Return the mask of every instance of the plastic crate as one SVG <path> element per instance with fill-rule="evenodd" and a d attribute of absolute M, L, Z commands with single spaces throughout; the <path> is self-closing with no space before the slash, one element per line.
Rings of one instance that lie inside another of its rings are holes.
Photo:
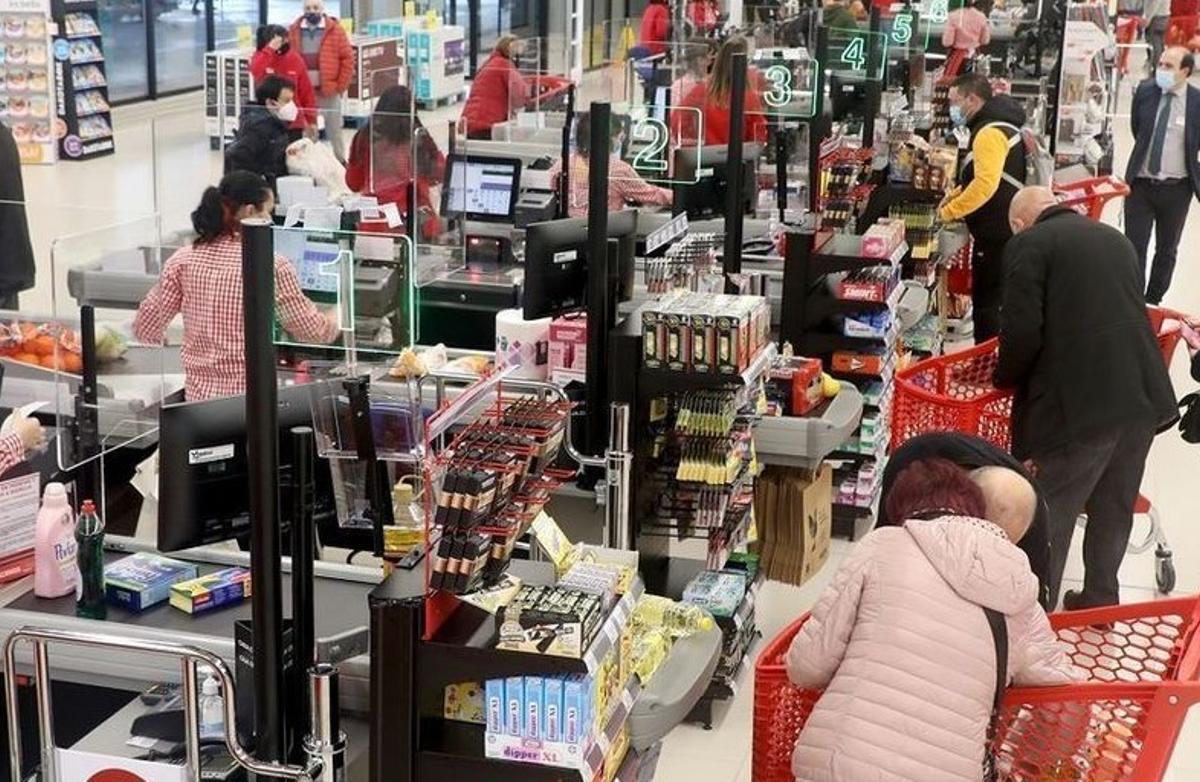
<path fill-rule="evenodd" d="M 1008 689 L 993 748 L 1002 781 L 1149 782 L 1162 778 L 1189 707 L 1200 701 L 1200 685 L 1195 682 L 1200 661 L 1200 647 L 1196 643 L 1197 597 L 1055 614 L 1050 620 L 1060 639 L 1071 648 L 1073 661 L 1088 673 L 1090 681 L 1065 687 Z M 755 668 L 752 765 L 752 782 L 792 782 L 791 757 L 796 740 L 821 693 L 797 688 L 789 683 L 784 662 L 791 641 L 807 619 L 807 614 L 773 640 L 762 653 Z"/>

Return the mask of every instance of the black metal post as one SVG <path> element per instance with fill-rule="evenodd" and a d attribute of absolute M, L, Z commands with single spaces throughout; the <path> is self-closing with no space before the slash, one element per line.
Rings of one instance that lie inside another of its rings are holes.
<path fill-rule="evenodd" d="M 587 272 L 586 305 L 588 331 L 585 399 L 586 403 L 586 453 L 594 455 L 603 452 L 607 426 L 607 381 L 608 375 L 607 342 L 611 326 L 608 303 L 609 291 L 608 214 L 606 206 L 608 198 L 611 118 L 611 105 L 605 102 L 592 102 L 590 109 L 590 133 Z"/>
<path fill-rule="evenodd" d="M 304 735 L 310 724 L 307 672 L 316 661 L 315 643 L 314 596 L 314 562 L 315 552 L 312 502 L 313 480 L 314 433 L 312 428 L 300 426 L 290 430 L 294 471 L 294 482 L 292 494 L 291 558 L 292 624 L 294 651 L 294 661 L 290 685 L 289 740 L 293 755 L 301 751 Z"/>
<path fill-rule="evenodd" d="M 420 690 L 417 675 L 418 650 L 424 631 L 424 603 L 421 598 L 401 599 L 376 599 L 373 595 L 370 599 L 370 713 L 369 778 L 371 782 L 416 782 L 418 761 L 420 753 Z"/>
<path fill-rule="evenodd" d="M 775 129 L 776 183 L 776 198 L 779 221 L 784 221 L 787 207 L 788 149 L 787 128 L 784 120 L 779 118 Z"/>
<path fill-rule="evenodd" d="M 480 0 L 467 0 L 468 18 L 468 58 L 469 72 L 473 80 L 477 73 L 479 49 L 481 42 L 481 36 L 480 27 L 481 23 Z"/>
<path fill-rule="evenodd" d="M 812 286 L 810 270 L 815 234 L 808 231 L 789 231 L 786 235 L 786 246 L 781 295 L 780 343 L 790 343 L 799 355 L 803 349 L 804 335 L 807 328 L 806 319 L 807 302 Z"/>
<path fill-rule="evenodd" d="M 569 214 L 569 206 L 568 202 L 570 191 L 569 185 L 571 166 L 571 135 L 575 114 L 575 84 L 568 86 L 566 114 L 562 133 L 561 148 L 561 169 L 558 188 L 559 203 L 557 213 L 560 218 L 566 218 Z"/>
<path fill-rule="evenodd" d="M 284 706 L 285 696 L 281 556 L 278 507 L 278 417 L 275 366 L 276 350 L 273 342 L 274 296 L 274 262 L 272 224 L 265 218 L 243 220 L 243 306 L 245 337 L 248 488 L 251 534 L 252 617 L 254 645 L 255 732 L 257 757 L 267 761 L 285 761 Z"/>
<path fill-rule="evenodd" d="M 384 553 L 384 527 L 394 523 L 387 464 L 378 459 L 370 417 L 369 376 L 363 375 L 344 380 L 343 385 L 346 390 L 351 414 L 357 455 L 364 466 L 365 476 L 365 487 L 368 503 L 367 513 L 372 524 L 374 556 L 382 557 Z"/>
<path fill-rule="evenodd" d="M 88 499 L 100 500 L 101 479 L 100 464 L 87 461 L 100 452 L 97 408 L 98 364 L 95 346 L 95 311 L 93 305 L 82 305 L 80 312 L 80 337 L 82 345 L 82 367 L 81 382 L 75 398 L 75 416 L 73 436 L 76 463 L 83 465 L 75 478 L 77 500 Z"/>
<path fill-rule="evenodd" d="M 206 51 L 214 51 L 216 44 L 215 19 L 215 0 L 205 0 L 204 4 L 205 8 L 205 29 Z"/>
<path fill-rule="evenodd" d="M 738 293 L 738 287 L 729 276 L 741 273 L 742 242 L 745 212 L 743 180 L 745 176 L 744 152 L 745 102 L 747 71 L 747 55 L 738 53 L 733 60 L 733 72 L 730 96 L 730 133 L 728 147 L 727 183 L 723 266 L 726 293 Z"/>
<path fill-rule="evenodd" d="M 880 107 L 883 82 L 886 78 L 887 63 L 883 61 L 883 47 L 880 43 L 882 23 L 879 7 L 872 5 L 869 23 L 869 31 L 874 34 L 868 36 L 867 46 L 866 77 L 865 81 L 867 98 L 867 104 L 864 112 L 862 145 L 864 149 L 873 148 L 875 123 Z M 882 67 L 882 72 L 876 77 Z"/>

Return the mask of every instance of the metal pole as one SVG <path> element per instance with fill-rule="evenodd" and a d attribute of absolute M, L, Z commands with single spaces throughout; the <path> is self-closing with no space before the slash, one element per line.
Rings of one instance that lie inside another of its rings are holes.
<path fill-rule="evenodd" d="M 308 670 L 309 688 L 310 697 L 307 706 L 311 717 L 309 734 L 304 741 L 304 749 L 309 760 L 314 765 L 319 762 L 322 772 L 313 782 L 344 782 L 346 737 L 340 728 L 338 704 L 338 673 L 335 666 L 327 664 L 318 664 Z"/>
<path fill-rule="evenodd" d="M 588 330 L 587 335 L 586 380 L 585 396 L 587 416 L 587 424 L 584 453 L 597 454 L 603 450 L 605 423 L 601 412 L 604 408 L 608 383 L 607 338 L 612 324 L 609 319 L 609 293 L 608 214 L 606 206 L 608 199 L 610 148 L 611 108 L 608 102 L 592 102 L 590 109 L 590 128 L 588 236 L 586 304 Z"/>
<path fill-rule="evenodd" d="M 630 406 L 625 403 L 614 403 L 610 406 L 609 429 L 609 444 L 606 456 L 606 465 L 605 546 L 629 551 L 632 547 L 631 508 L 630 509 L 633 454 L 630 448 L 629 435 Z"/>
<path fill-rule="evenodd" d="M 284 704 L 285 697 L 281 557 L 278 504 L 278 415 L 273 334 L 274 306 L 274 264 L 272 224 L 264 218 L 243 220 L 243 308 L 245 335 L 247 450 L 251 536 L 252 616 L 254 647 L 254 666 L 256 755 L 261 759 L 280 763 L 285 759 Z"/>
<path fill-rule="evenodd" d="M 306 672 L 315 661 L 314 586 L 313 580 L 314 536 L 312 512 L 312 473 L 314 433 L 312 428 L 301 426 L 290 429 L 295 480 L 292 494 L 291 537 L 292 636 L 294 647 L 294 661 L 290 685 L 289 724 L 289 743 L 295 754 L 303 746 L 304 730 L 309 721 Z"/>
<path fill-rule="evenodd" d="M 58 780 L 56 765 L 56 751 L 53 724 L 53 715 L 48 656 L 46 642 L 38 640 L 34 644 L 36 692 L 39 726 L 39 734 L 41 765 L 41 780 Z M 15 679 L 10 679 L 9 686 L 15 688 Z M 19 774 L 19 768 L 14 773 Z"/>
<path fill-rule="evenodd" d="M 727 183 L 725 226 L 725 242 L 723 260 L 726 293 L 738 293 L 738 287 L 729 276 L 741 273 L 742 239 L 745 213 L 743 180 L 745 175 L 744 156 L 745 101 L 747 70 L 747 58 L 745 54 L 736 54 L 733 59 L 733 73 L 730 96 L 730 134 L 728 146 Z"/>
<path fill-rule="evenodd" d="M 561 218 L 566 218 L 569 214 L 569 206 L 568 202 L 570 191 L 569 185 L 571 166 L 571 135 L 575 113 L 575 84 L 568 86 L 566 114 L 562 133 L 561 148 L 561 171 L 558 185 L 559 205 L 557 214 Z"/>
<path fill-rule="evenodd" d="M 185 657 L 181 661 L 181 679 L 185 726 L 186 774 L 194 782 L 201 782 L 201 768 L 199 727 L 199 704 L 196 684 L 197 676 L 197 664 L 192 658 Z"/>
<path fill-rule="evenodd" d="M 22 769 L 21 732 L 16 672 L 15 649 L 14 644 L 6 644 L 5 653 L 5 698 L 9 763 L 10 767 L 10 782 L 22 782 L 23 778 Z"/>

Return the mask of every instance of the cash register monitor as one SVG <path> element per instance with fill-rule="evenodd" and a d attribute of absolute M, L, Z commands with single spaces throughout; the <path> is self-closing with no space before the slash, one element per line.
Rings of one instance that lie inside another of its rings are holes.
<path fill-rule="evenodd" d="M 585 302 L 588 274 L 587 250 L 588 246 L 587 217 L 577 217 L 531 224 L 526 231 L 524 269 L 523 314 L 526 319 L 548 317 L 579 309 Z M 634 280 L 634 260 L 638 210 L 625 210 L 608 215 L 608 236 L 610 252 L 610 282 L 618 301 L 632 299 Z"/>
<path fill-rule="evenodd" d="M 164 406 L 160 413 L 158 550 L 167 552 L 234 539 L 245 539 L 250 533 L 245 408 L 245 396 L 238 396 Z M 289 530 L 295 465 L 290 429 L 295 426 L 313 426 L 309 385 L 280 387 L 278 395 L 279 459 L 279 515 L 282 529 Z M 312 467 L 314 521 L 318 527 L 328 527 L 331 520 L 336 524 L 336 509 L 329 462 L 315 457 Z"/>
<path fill-rule="evenodd" d="M 442 204 L 442 215 L 460 217 L 470 221 L 515 223 L 515 209 L 520 190 L 520 176 L 523 164 L 519 158 L 508 158 L 452 153 L 447 158 Z"/>
<path fill-rule="evenodd" d="M 676 185 L 675 202 L 676 210 L 686 212 L 691 219 L 705 219 L 720 216 L 726 211 L 729 165 L 728 147 L 724 145 L 707 146 L 678 149 L 675 154 L 676 180 L 685 184 Z M 762 144 L 746 143 L 743 148 L 742 204 L 744 213 L 750 212 L 757 194 L 756 165 L 763 152 Z"/>

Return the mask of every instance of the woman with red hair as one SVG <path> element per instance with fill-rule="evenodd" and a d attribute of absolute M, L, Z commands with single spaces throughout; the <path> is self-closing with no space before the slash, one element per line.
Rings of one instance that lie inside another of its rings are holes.
<path fill-rule="evenodd" d="M 1018 522 L 1008 530 L 984 519 L 989 505 L 972 475 L 948 460 L 930 459 L 911 463 L 899 475 L 885 501 L 891 518 L 905 520 L 902 526 L 881 527 L 865 537 L 850 554 L 796 636 L 787 656 L 788 677 L 800 688 L 825 690 L 800 735 L 793 756 L 793 775 L 808 782 L 873 782 L 884 778 L 976 782 L 986 777 L 994 706 L 1009 681 L 1025 686 L 1068 684 L 1078 676 L 1065 647 L 1058 641 L 1038 600 L 1038 585 L 1025 556 L 1012 542 L 1023 533 Z M 1028 483 L 1026 493 L 1011 500 L 1025 512 L 1004 515 L 1027 526 L 1036 500 Z M 1003 638 L 1006 668 L 999 670 L 999 639 Z"/>

